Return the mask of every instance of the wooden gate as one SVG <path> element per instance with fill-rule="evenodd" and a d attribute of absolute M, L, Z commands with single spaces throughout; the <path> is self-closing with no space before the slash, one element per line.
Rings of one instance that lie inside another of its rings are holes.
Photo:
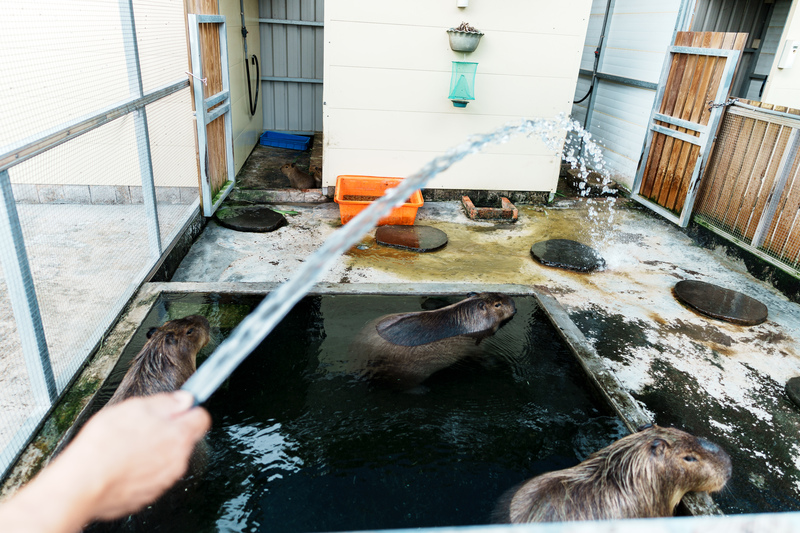
<path fill-rule="evenodd" d="M 665 62 L 650 119 L 642 157 L 634 183 L 632 197 L 673 222 L 685 227 L 688 223 L 703 168 L 707 160 L 723 109 L 720 105 L 727 98 L 740 54 L 747 37 L 745 33 L 695 32 L 678 32 L 675 45 L 669 48 L 670 58 Z"/>

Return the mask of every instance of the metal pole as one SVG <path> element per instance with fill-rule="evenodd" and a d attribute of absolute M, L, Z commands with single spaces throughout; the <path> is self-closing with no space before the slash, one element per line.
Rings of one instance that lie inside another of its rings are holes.
<path fill-rule="evenodd" d="M 19 218 L 12 190 L 8 171 L 4 170 L 0 172 L 0 257 L 11 303 L 34 398 L 37 404 L 51 406 L 57 397 L 57 390 L 32 277 L 26 251 Z"/>
<path fill-rule="evenodd" d="M 151 256 L 157 259 L 161 256 L 162 248 L 155 192 L 146 108 L 142 107 L 135 112 L 135 133 L 138 147 L 139 163 L 141 175 L 143 200 L 147 216 L 148 232 Z M 129 86 L 131 91 L 138 98 L 143 97 L 143 89 L 133 6 L 132 0 L 120 0 L 120 13 L 127 60 Z"/>

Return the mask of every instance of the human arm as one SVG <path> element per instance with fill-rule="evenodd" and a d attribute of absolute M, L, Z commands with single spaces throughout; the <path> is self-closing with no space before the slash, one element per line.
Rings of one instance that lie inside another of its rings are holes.
<path fill-rule="evenodd" d="M 26 532 L 56 533 L 77 531 L 91 520 L 118 518 L 136 510 L 153 501 L 185 473 L 194 445 L 210 427 L 210 416 L 203 408 L 191 408 L 193 400 L 189 392 L 177 392 L 127 400 L 119 404 L 103 409 L 93 416 L 71 444 L 49 465 L 7 502 L 0 506 L 0 530 L 7 533 Z"/>

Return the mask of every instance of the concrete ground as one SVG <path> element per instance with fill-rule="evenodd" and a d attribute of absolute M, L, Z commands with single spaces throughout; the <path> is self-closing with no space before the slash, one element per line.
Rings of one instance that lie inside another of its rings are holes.
<path fill-rule="evenodd" d="M 729 256 L 724 248 L 702 248 L 677 227 L 626 201 L 561 200 L 552 207 L 521 206 L 517 224 L 499 224 L 471 221 L 457 202 L 428 202 L 419 210 L 416 223 L 442 229 L 449 237 L 448 245 L 438 252 L 418 254 L 375 244 L 374 230 L 320 278 L 323 283 L 363 284 L 370 283 L 401 283 L 418 285 L 421 293 L 438 283 L 462 283 L 466 293 L 490 284 L 517 284 L 549 291 L 561 304 L 610 369 L 657 424 L 676 426 L 719 443 L 732 455 L 735 470 L 730 489 L 715 498 L 726 514 L 800 510 L 800 411 L 783 393 L 784 382 L 800 373 L 800 307 L 770 285 L 751 276 L 743 262 Z M 341 225 L 336 203 L 277 205 L 278 209 L 296 209 L 287 226 L 267 234 L 235 232 L 210 221 L 171 281 L 252 283 L 283 281 Z M 738 326 L 699 315 L 677 302 L 671 291 L 676 282 L 685 279 L 702 280 L 742 292 L 763 302 L 769 309 L 769 320 L 755 327 Z M 607 261 L 606 270 L 585 275 L 543 266 L 530 257 L 531 244 L 551 238 L 570 238 L 595 247 Z"/>

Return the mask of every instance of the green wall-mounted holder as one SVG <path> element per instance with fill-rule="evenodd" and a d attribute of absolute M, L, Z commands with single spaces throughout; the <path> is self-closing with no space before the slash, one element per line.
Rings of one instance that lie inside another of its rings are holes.
<path fill-rule="evenodd" d="M 474 84 L 478 62 L 466 62 L 452 61 L 452 67 L 449 98 L 455 107 L 466 107 L 467 103 L 475 99 L 474 92 Z"/>

